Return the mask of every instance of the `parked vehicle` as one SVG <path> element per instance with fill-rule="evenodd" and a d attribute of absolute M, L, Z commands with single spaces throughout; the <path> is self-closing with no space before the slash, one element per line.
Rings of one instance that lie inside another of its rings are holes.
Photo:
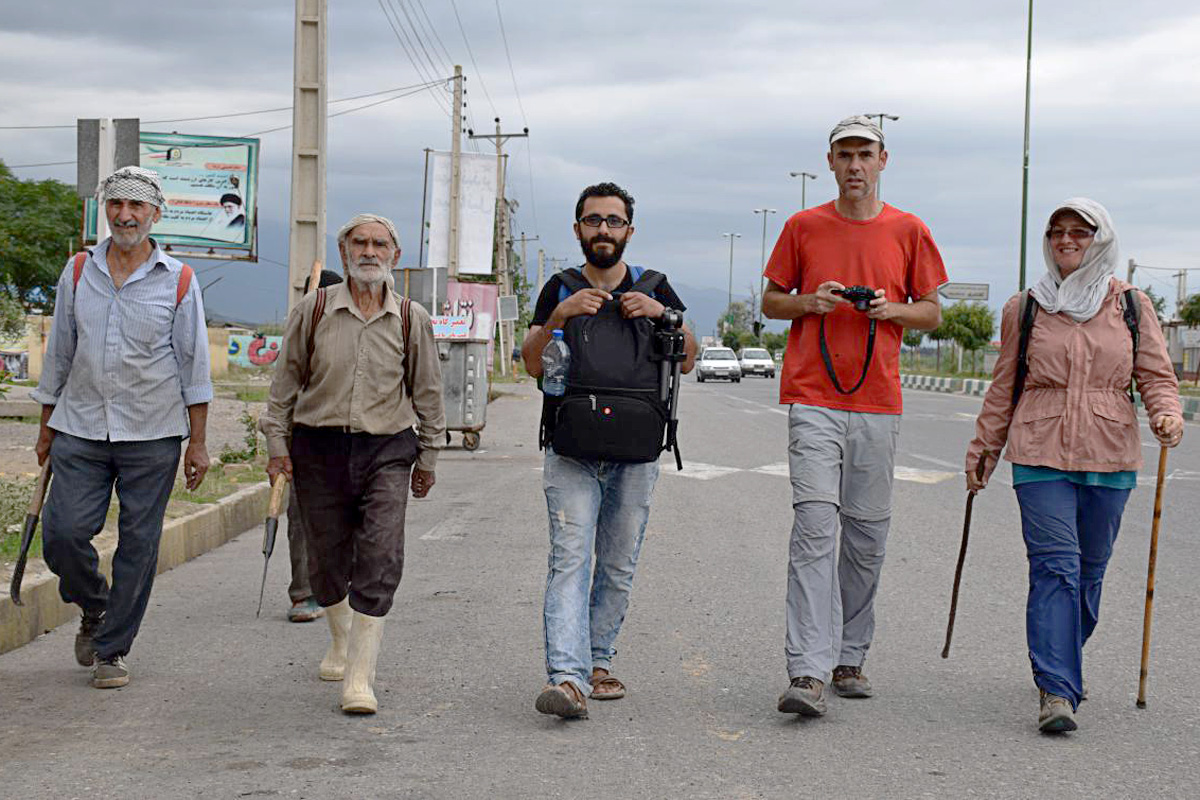
<path fill-rule="evenodd" d="M 742 375 L 761 375 L 768 378 L 775 378 L 776 366 L 769 351 L 764 348 L 744 348 L 739 355 L 739 365 Z"/>
<path fill-rule="evenodd" d="M 742 373 L 736 355 L 732 349 L 725 347 L 708 347 L 702 351 L 696 369 L 698 382 L 703 382 L 708 379 L 719 378 L 727 379 L 733 382 L 740 382 Z"/>

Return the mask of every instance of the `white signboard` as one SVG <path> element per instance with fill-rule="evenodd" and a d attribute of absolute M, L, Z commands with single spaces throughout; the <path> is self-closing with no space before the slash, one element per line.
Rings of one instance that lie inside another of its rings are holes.
<path fill-rule="evenodd" d="M 471 323 L 470 318 L 463 316 L 453 316 L 444 315 L 440 316 L 431 316 L 431 324 L 433 329 L 434 337 L 440 339 L 465 339 L 469 338 Z"/>
<path fill-rule="evenodd" d="M 1180 335 L 1181 347 L 1189 349 L 1200 348 L 1200 328 L 1180 328 Z"/>
<path fill-rule="evenodd" d="M 498 306 L 498 317 L 500 321 L 514 321 L 519 318 L 518 301 L 517 296 L 502 296 L 497 298 Z"/>
<path fill-rule="evenodd" d="M 989 296 L 989 284 L 967 283 L 947 283 L 938 288 L 938 293 L 944 298 L 953 300 L 986 301 Z"/>
<path fill-rule="evenodd" d="M 495 156 L 463 152 L 460 157 L 460 169 L 458 273 L 465 275 L 492 275 L 494 235 L 497 193 Z M 444 269 L 449 268 L 449 238 L 451 153 L 434 151 L 432 158 L 431 206 L 428 255 L 425 267 Z"/>

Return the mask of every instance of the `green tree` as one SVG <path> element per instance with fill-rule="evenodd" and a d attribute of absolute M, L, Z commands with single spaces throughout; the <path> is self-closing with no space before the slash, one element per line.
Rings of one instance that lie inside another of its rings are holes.
<path fill-rule="evenodd" d="M 737 349 L 741 346 L 742 334 L 749 333 L 751 344 L 755 341 L 752 330 L 754 319 L 750 305 L 743 301 L 734 301 L 727 309 L 720 321 L 722 342 L 724 346 Z"/>
<path fill-rule="evenodd" d="M 949 338 L 953 340 L 966 352 L 971 353 L 973 367 L 975 353 L 990 343 L 995 331 L 995 313 L 983 302 L 968 303 L 959 302 L 943 310 L 943 323 Z"/>
<path fill-rule="evenodd" d="M 762 334 L 762 345 L 774 354 L 782 353 L 786 348 L 788 337 L 788 333 L 767 331 Z"/>
<path fill-rule="evenodd" d="M 925 337 L 926 331 L 914 329 L 905 329 L 902 338 L 903 344 L 909 347 L 912 354 L 912 364 L 914 369 L 916 368 L 919 352 L 919 348 Z"/>
<path fill-rule="evenodd" d="M 56 180 L 20 180 L 0 161 L 0 284 L 11 292 L 26 309 L 47 312 L 53 308 L 56 283 L 73 247 L 72 240 L 78 241 L 82 204 L 72 186 Z"/>
<path fill-rule="evenodd" d="M 1187 326 L 1191 327 L 1200 326 L 1200 294 L 1193 294 L 1187 300 L 1180 311 L 1180 318 Z"/>
<path fill-rule="evenodd" d="M 1150 286 L 1146 286 L 1142 290 L 1151 301 L 1160 325 L 1165 322 L 1166 304 L 1165 298 L 1156 294 Z"/>

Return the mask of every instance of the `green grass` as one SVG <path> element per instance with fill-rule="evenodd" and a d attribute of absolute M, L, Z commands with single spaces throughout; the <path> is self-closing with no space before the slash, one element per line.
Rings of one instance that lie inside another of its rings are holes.
<path fill-rule="evenodd" d="M 242 386 L 235 389 L 235 398 L 239 401 L 246 403 L 255 402 L 266 402 L 269 395 L 269 386 L 255 387 Z"/>
<path fill-rule="evenodd" d="M 0 558 L 14 561 L 19 551 L 21 533 L 35 481 L 35 478 L 16 478 L 0 477 Z M 40 557 L 41 552 L 40 523 L 31 548 L 31 555 Z"/>

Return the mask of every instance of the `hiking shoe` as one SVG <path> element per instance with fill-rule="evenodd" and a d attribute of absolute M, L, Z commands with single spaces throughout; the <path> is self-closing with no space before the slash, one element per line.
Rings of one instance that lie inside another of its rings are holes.
<path fill-rule="evenodd" d="M 93 639 L 103 620 L 104 610 L 94 612 L 84 611 L 82 617 L 80 627 L 75 639 L 74 652 L 78 664 L 85 667 L 89 667 L 93 665 L 95 655 Z"/>
<path fill-rule="evenodd" d="M 129 671 L 122 657 L 118 656 L 104 657 L 97 656 L 92 671 L 92 686 L 100 689 L 117 688 L 122 687 L 128 684 L 130 679 Z"/>
<path fill-rule="evenodd" d="M 287 612 L 287 618 L 289 622 L 298 623 L 313 621 L 325 615 L 325 611 L 312 596 L 303 600 L 294 602 Z"/>
<path fill-rule="evenodd" d="M 832 683 L 834 690 L 838 696 L 846 698 L 870 698 L 873 694 L 873 690 L 867 678 L 862 672 L 861 667 L 844 665 L 840 665 L 833 670 Z"/>
<path fill-rule="evenodd" d="M 826 712 L 826 705 L 822 695 L 824 686 L 823 682 L 810 676 L 803 676 L 792 679 L 789 687 L 780 697 L 777 708 L 780 713 L 793 713 L 813 717 L 823 716 Z"/>
<path fill-rule="evenodd" d="M 1065 698 L 1040 690 L 1039 730 L 1044 733 L 1062 733 L 1076 730 L 1077 726 L 1071 705 Z"/>

